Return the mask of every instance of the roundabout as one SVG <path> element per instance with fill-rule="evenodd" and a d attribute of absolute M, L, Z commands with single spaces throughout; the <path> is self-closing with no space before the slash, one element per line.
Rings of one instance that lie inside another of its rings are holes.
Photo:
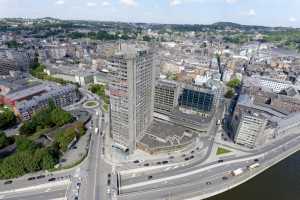
<path fill-rule="evenodd" d="M 99 102 L 95 101 L 86 101 L 83 105 L 84 108 L 92 109 L 98 107 L 99 106 Z"/>

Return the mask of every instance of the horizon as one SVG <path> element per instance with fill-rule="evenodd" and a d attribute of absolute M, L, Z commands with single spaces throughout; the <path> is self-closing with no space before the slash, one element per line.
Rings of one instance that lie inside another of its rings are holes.
<path fill-rule="evenodd" d="M 297 9 L 300 7 L 300 1 L 292 0 L 288 4 L 282 0 L 266 0 L 262 2 L 258 0 L 254 0 L 250 3 L 243 0 L 157 0 L 155 3 L 144 0 L 92 0 L 88 1 L 80 0 L 46 0 L 42 2 L 35 0 L 21 1 L 23 0 L 0 0 L 0 18 L 30 18 L 30 19 L 51 17 L 66 20 L 108 21 L 113 22 L 138 23 L 171 24 L 192 24 L 207 25 L 219 22 L 230 22 L 245 25 L 253 26 L 280 27 L 287 27 L 300 28 L 300 14 Z M 74 12 L 77 15 L 74 17 Z"/>
<path fill-rule="evenodd" d="M 167 23 L 151 22 L 135 21 L 137 22 L 128 21 L 124 21 L 118 20 L 120 21 L 115 20 L 115 21 L 91 19 L 78 19 L 74 18 L 74 19 L 63 18 L 59 18 L 47 16 L 43 17 L 39 17 L 33 18 L 35 17 L 30 18 L 24 17 L 0 17 L 0 20 L 7 19 L 13 19 L 32 20 L 36 20 L 47 19 L 47 18 L 56 20 L 67 21 L 79 21 L 96 22 L 100 22 L 119 23 L 126 23 L 131 24 L 129 23 L 138 24 L 147 24 L 166 25 L 191 25 L 191 26 L 195 25 L 206 26 L 210 26 L 219 23 L 230 23 L 243 26 L 263 27 L 270 28 L 283 28 L 300 29 L 300 27 L 286 26 L 271 26 L 255 24 L 244 24 L 236 22 L 230 21 L 218 21 L 210 23 Z"/>

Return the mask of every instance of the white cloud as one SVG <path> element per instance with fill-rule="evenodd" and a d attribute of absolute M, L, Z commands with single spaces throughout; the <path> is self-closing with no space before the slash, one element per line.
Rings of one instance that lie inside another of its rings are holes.
<path fill-rule="evenodd" d="M 169 4 L 171 5 L 169 6 L 177 6 L 182 4 L 182 1 L 180 0 L 170 0 Z"/>
<path fill-rule="evenodd" d="M 177 6 L 188 3 L 203 3 L 209 0 L 169 0 L 169 5 L 172 7 Z"/>
<path fill-rule="evenodd" d="M 136 0 L 120 0 L 121 4 L 124 4 L 122 5 L 133 7 L 131 6 L 136 6 L 137 4 Z"/>
<path fill-rule="evenodd" d="M 107 1 L 104 1 L 100 4 L 103 6 L 110 6 L 111 4 L 111 3 Z"/>
<path fill-rule="evenodd" d="M 86 6 L 87 5 L 89 7 L 93 7 L 97 5 L 97 3 L 93 2 L 87 2 Z"/>
<path fill-rule="evenodd" d="M 230 4 L 234 4 L 238 2 L 240 0 L 225 0 L 225 3 Z"/>
<path fill-rule="evenodd" d="M 291 22 L 296 22 L 298 20 L 294 17 L 290 17 L 289 20 Z"/>
<path fill-rule="evenodd" d="M 55 2 L 55 4 L 60 5 L 66 4 L 65 3 L 65 1 L 63 0 L 58 0 Z"/>
<path fill-rule="evenodd" d="M 250 9 L 247 14 L 247 15 L 252 16 L 256 16 L 256 11 L 254 9 Z"/>

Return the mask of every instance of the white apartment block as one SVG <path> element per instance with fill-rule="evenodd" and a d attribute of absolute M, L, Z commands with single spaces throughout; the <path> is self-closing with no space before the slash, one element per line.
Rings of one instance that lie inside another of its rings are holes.
<path fill-rule="evenodd" d="M 267 123 L 267 119 L 264 118 L 255 113 L 251 114 L 249 114 L 243 113 L 239 122 L 238 128 L 235 137 L 235 141 L 236 143 L 250 148 L 254 148 L 255 147 L 258 140 L 260 138 L 264 131 L 266 127 Z"/>
<path fill-rule="evenodd" d="M 273 92 L 278 93 L 283 90 L 288 88 L 292 86 L 292 83 L 290 81 L 286 81 L 274 79 L 268 78 L 266 77 L 255 76 L 248 78 L 251 79 L 251 82 L 255 83 L 257 86 L 271 89 Z"/>

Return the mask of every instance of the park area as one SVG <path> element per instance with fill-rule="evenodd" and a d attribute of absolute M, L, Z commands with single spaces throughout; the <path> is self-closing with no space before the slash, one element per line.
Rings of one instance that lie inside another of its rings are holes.
<path fill-rule="evenodd" d="M 78 121 L 69 113 L 55 106 L 54 103 L 49 103 L 49 107 L 38 112 L 33 115 L 32 119 L 21 124 L 18 134 L 10 137 L 7 137 L 4 133 L 0 131 L 0 179 L 6 179 L 15 178 L 26 174 L 44 170 L 54 170 L 59 162 L 59 160 L 70 147 L 73 142 L 76 141 L 85 134 L 86 130 L 85 129 L 84 122 Z M 1 152 L 5 152 L 5 148 L 14 148 L 8 155 L 6 154 L 1 155 Z"/>

